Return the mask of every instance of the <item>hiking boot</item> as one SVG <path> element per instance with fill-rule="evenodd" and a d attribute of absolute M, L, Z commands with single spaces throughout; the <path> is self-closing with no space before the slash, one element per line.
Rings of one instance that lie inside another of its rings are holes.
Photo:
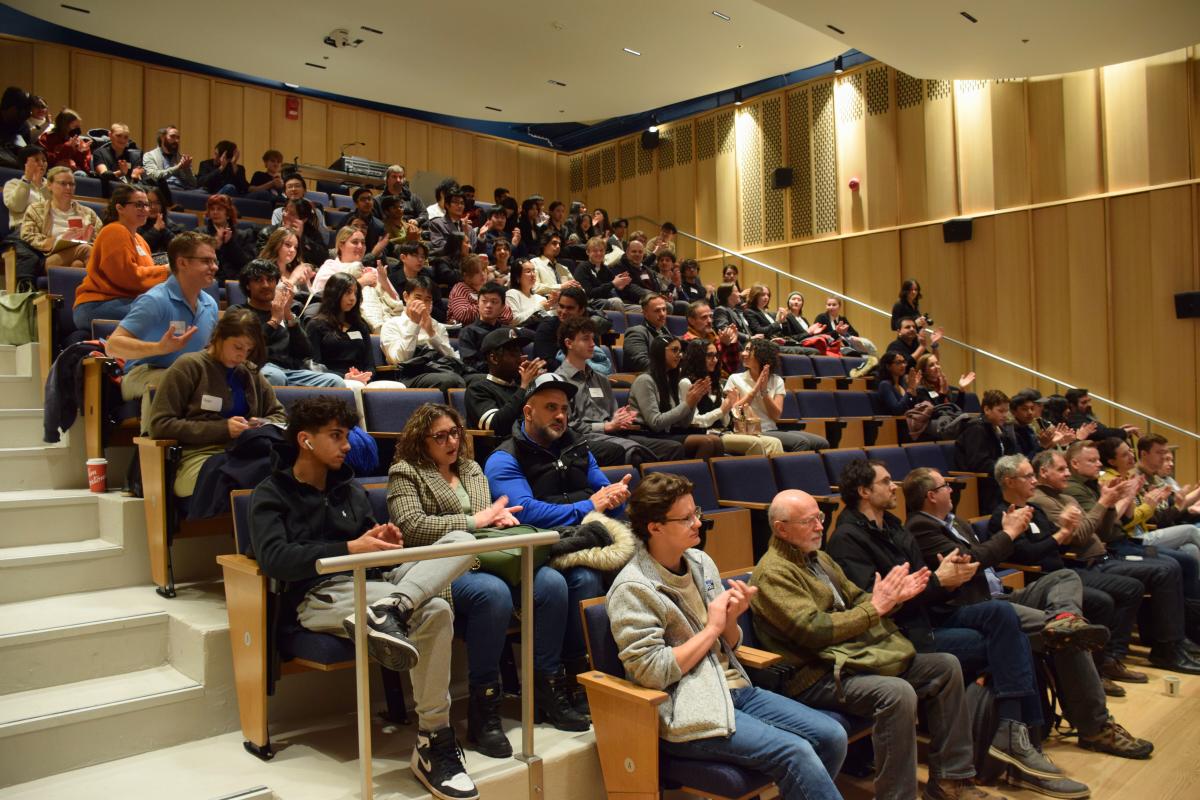
<path fill-rule="evenodd" d="M 410 766 L 417 779 L 430 791 L 433 796 L 442 800 L 478 800 L 479 792 L 462 764 L 463 754 L 456 740 L 452 728 L 446 727 L 434 732 L 419 731 Z"/>
<path fill-rule="evenodd" d="M 1008 784 L 1017 788 L 1025 788 L 1043 795 L 1059 798 L 1089 798 L 1090 790 L 1088 786 L 1080 782 L 1064 777 L 1053 779 L 1040 778 L 1025 774 L 1016 768 L 1008 766 L 1005 779 Z"/>
<path fill-rule="evenodd" d="M 535 722 L 549 721 L 555 728 L 566 731 L 581 732 L 590 729 L 590 720 L 575 709 L 572 702 L 571 687 L 564 671 L 560 668 L 556 673 L 536 672 L 535 677 L 534 698 Z"/>
<path fill-rule="evenodd" d="M 922 796 L 926 800 L 1006 800 L 1005 796 L 990 794 L 974 784 L 970 779 L 957 779 L 931 778 L 927 784 Z"/>
<path fill-rule="evenodd" d="M 1041 752 L 1032 745 L 1029 739 L 1027 726 L 1023 723 L 1008 719 L 1001 719 L 989 751 L 991 756 L 1030 775 L 1042 778 L 1055 779 L 1063 776 L 1062 771 Z"/>
<path fill-rule="evenodd" d="M 591 668 L 586 656 L 568 662 L 565 666 L 571 697 L 571 704 L 577 713 L 590 718 L 590 707 L 588 703 L 586 688 L 577 680 L 578 674 L 589 671 Z"/>
<path fill-rule="evenodd" d="M 1100 665 L 1099 672 L 1101 677 L 1113 681 L 1118 681 L 1130 683 L 1148 683 L 1148 677 L 1146 673 L 1129 669 L 1127 665 L 1119 659 L 1113 658 L 1108 658 Z"/>
<path fill-rule="evenodd" d="M 1134 737 L 1110 716 L 1099 733 L 1088 737 L 1080 735 L 1077 744 L 1082 748 L 1131 759 L 1144 759 L 1149 757 L 1154 748 L 1152 742 Z"/>
<path fill-rule="evenodd" d="M 1101 677 L 1102 687 L 1105 694 L 1111 697 L 1124 697 L 1127 693 L 1125 689 L 1113 680 L 1105 677 Z"/>
<path fill-rule="evenodd" d="M 474 745 L 477 751 L 492 758 L 509 758 L 512 754 L 512 747 L 502 728 L 500 713 L 501 692 L 499 683 L 471 685 L 469 689 L 468 724 L 467 741 Z"/>
<path fill-rule="evenodd" d="M 383 602 L 367 607 L 365 614 L 367 621 L 367 643 L 369 656 L 383 667 L 399 672 L 407 671 L 417 664 L 419 659 L 418 649 L 408 638 L 408 621 L 412 610 L 402 610 L 393 602 Z M 352 615 L 343 622 L 344 626 L 353 641 L 355 633 L 354 617 Z"/>
<path fill-rule="evenodd" d="M 1108 643 L 1109 631 L 1105 626 L 1088 623 L 1083 617 L 1073 614 L 1061 614 L 1046 624 L 1042 631 L 1042 642 L 1048 650 L 1072 649 L 1092 651 L 1101 649 Z"/>

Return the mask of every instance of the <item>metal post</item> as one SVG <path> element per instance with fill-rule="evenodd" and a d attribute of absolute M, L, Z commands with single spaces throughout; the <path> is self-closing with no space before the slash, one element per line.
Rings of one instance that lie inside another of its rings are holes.
<path fill-rule="evenodd" d="M 354 587 L 355 657 L 358 735 L 361 778 L 361 795 L 364 800 L 372 800 L 373 796 L 370 691 L 370 666 L 367 653 L 366 598 L 366 568 L 359 567 L 353 570 Z"/>
<path fill-rule="evenodd" d="M 527 764 L 528 790 L 528 800 L 540 800 L 544 799 L 542 758 L 534 753 L 534 675 L 533 662 L 534 650 L 533 609 L 534 605 L 533 590 L 534 579 L 533 558 L 533 546 L 527 545 L 521 550 L 521 591 L 522 595 L 521 612 L 521 677 L 522 691 L 521 696 L 522 718 L 522 752 L 519 759 Z"/>

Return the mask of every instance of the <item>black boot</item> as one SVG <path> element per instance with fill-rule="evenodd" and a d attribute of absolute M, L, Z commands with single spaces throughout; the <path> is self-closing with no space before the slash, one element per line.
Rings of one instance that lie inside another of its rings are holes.
<path fill-rule="evenodd" d="M 559 730 L 578 732 L 587 731 L 590 727 L 589 718 L 578 713 L 572 706 L 570 688 L 565 672 L 561 668 L 555 673 L 537 672 L 535 676 L 534 699 L 536 722 L 548 721 Z"/>
<path fill-rule="evenodd" d="M 468 741 L 480 752 L 492 758 L 508 758 L 512 756 L 512 747 L 502 729 L 500 714 L 501 691 L 498 683 L 470 686 L 468 714 Z"/>
<path fill-rule="evenodd" d="M 565 667 L 569 689 L 571 696 L 571 703 L 576 712 L 590 719 L 590 708 L 588 704 L 586 689 L 578 682 L 577 677 L 580 673 L 590 671 L 590 666 L 586 656 L 570 660 L 565 663 Z"/>

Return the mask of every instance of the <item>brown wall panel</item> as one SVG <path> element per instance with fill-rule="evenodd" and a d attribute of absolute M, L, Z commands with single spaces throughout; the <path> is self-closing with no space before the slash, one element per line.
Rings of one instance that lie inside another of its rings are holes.
<path fill-rule="evenodd" d="M 456 176 L 460 182 L 475 185 L 481 196 L 485 190 L 477 184 L 474 145 L 475 137 L 467 132 L 455 131 L 452 138 L 452 174 Z M 555 181 L 551 180 L 543 186 L 543 193 L 549 196 L 554 196 Z M 548 153 L 547 162 L 553 162 L 553 154 Z"/>
<path fill-rule="evenodd" d="M 362 109 L 355 109 L 355 141 L 365 142 L 354 150 L 358 155 L 376 161 L 383 160 L 380 145 L 380 114 L 374 111 Z"/>
<path fill-rule="evenodd" d="M 450 130 L 439 126 L 430 126 L 429 135 L 429 148 L 428 167 L 430 171 L 448 175 L 453 174 L 453 152 L 452 135 Z"/>
<path fill-rule="evenodd" d="M 1145 185 L 1149 180 L 1149 173 L 1146 66 L 1145 62 L 1135 61 L 1102 68 L 1103 104 L 1103 119 L 1105 135 L 1105 161 L 1109 190 L 1116 190 Z"/>
<path fill-rule="evenodd" d="M 395 163 L 410 169 L 407 163 L 407 128 L 404 120 L 388 115 L 382 115 L 381 122 L 381 154 L 389 164 Z"/>
<path fill-rule="evenodd" d="M 44 97 L 49 104 L 49 111 L 52 115 L 65 105 L 70 93 L 70 50 L 63 46 L 39 42 L 34 44 L 33 78 L 32 91 Z"/>
<path fill-rule="evenodd" d="M 1063 76 L 1063 146 L 1066 152 L 1066 197 L 1081 197 L 1104 191 L 1104 161 L 1101 134 L 1099 71 L 1087 70 Z"/>
<path fill-rule="evenodd" d="M 307 98 L 302 98 L 301 106 L 302 135 L 300 161 L 304 163 L 325 166 L 331 162 L 327 146 L 328 104 Z"/>
<path fill-rule="evenodd" d="M 430 125 L 409 119 L 406 123 L 407 135 L 407 169 L 413 172 L 426 170 L 430 169 L 429 163 L 429 146 L 428 141 Z M 432 203 L 434 199 L 430 198 L 428 202 Z"/>
<path fill-rule="evenodd" d="M 864 86 L 867 115 L 865 121 L 865 149 L 867 182 L 866 187 L 867 221 L 869 229 L 895 225 L 899 222 L 896 115 L 894 91 L 894 70 L 881 66 L 867 71 Z"/>
<path fill-rule="evenodd" d="M 1031 199 L 1034 203 L 1061 199 L 1067 196 L 1067 155 L 1064 136 L 1064 81 L 1062 75 L 1032 79 L 1027 82 L 1029 141 L 1029 175 L 1031 187 Z"/>
<path fill-rule="evenodd" d="M 271 136 L 271 93 L 265 90 L 246 87 L 243 92 L 243 132 L 239 144 L 241 152 L 241 163 L 245 167 L 248 180 L 256 171 L 263 169 L 262 154 L 273 146 Z"/>
<path fill-rule="evenodd" d="M 1028 133 L 1026 121 L 1025 81 L 1001 81 L 990 85 L 991 127 L 990 136 L 992 140 L 994 205 L 997 209 L 1029 204 L 1030 200 L 1030 174 L 1028 156 Z"/>
<path fill-rule="evenodd" d="M 0 81 L 5 86 L 13 86 L 30 87 L 30 91 L 38 94 L 38 90 L 33 88 L 35 66 L 34 43 L 26 41 L 0 39 Z M 47 102 L 52 104 L 48 110 L 52 116 L 56 110 L 49 98 Z"/>
<path fill-rule="evenodd" d="M 145 73 L 144 106 L 144 129 L 140 142 L 147 151 L 157 147 L 156 138 L 157 130 L 166 125 L 180 125 L 180 73 L 148 68 Z M 194 148 L 194 144 L 185 137 L 182 141 L 184 148 Z M 193 149 L 184 149 L 190 153 Z"/>
<path fill-rule="evenodd" d="M 995 206 L 995 193 L 991 82 L 978 80 L 954 81 L 954 103 L 960 200 L 962 212 L 966 214 L 992 210 Z"/>
<path fill-rule="evenodd" d="M 899 231 L 888 231 L 845 240 L 843 251 L 843 272 L 845 293 L 890 313 L 891 307 L 896 299 L 901 280 L 900 241 Z M 845 312 L 861 335 L 873 341 L 882 353 L 894 336 L 890 328 L 890 317 L 880 317 L 850 302 Z"/>
<path fill-rule="evenodd" d="M 107 127 L 111 122 L 111 108 L 112 84 L 111 61 L 106 57 L 90 55 L 76 50 L 71 55 L 71 106 L 81 117 L 84 131 L 92 128 Z M 55 99 L 47 98 L 47 102 L 52 104 L 49 112 L 53 118 L 63 103 L 63 98 Z"/>
<path fill-rule="evenodd" d="M 1187 179 L 1190 175 L 1190 151 L 1188 139 L 1188 63 L 1185 50 L 1149 58 L 1146 65 L 1147 134 L 1149 182 L 1155 184 Z"/>
<path fill-rule="evenodd" d="M 845 233 L 865 230 L 868 226 L 866 203 L 868 195 L 876 188 L 866 170 L 866 106 L 863 87 L 864 75 L 863 70 L 841 76 L 835 83 L 837 174 L 834 178 L 837 188 L 839 228 Z M 860 186 L 856 189 L 850 189 L 849 182 L 851 178 L 858 178 Z"/>
<path fill-rule="evenodd" d="M 933 313 L 937 325 L 944 328 L 948 336 L 961 339 L 965 333 L 962 270 L 963 244 L 944 244 L 940 224 L 901 230 L 901 262 L 904 267 L 904 278 L 913 277 L 921 283 L 924 296 L 923 306 Z M 969 359 L 960 348 L 944 342 L 941 348 L 941 360 L 948 379 L 953 382 L 969 367 Z"/>
<path fill-rule="evenodd" d="M 210 117 L 210 140 L 214 145 L 218 141 L 227 139 L 243 145 L 244 94 L 242 86 L 213 80 L 211 88 Z M 243 164 L 246 163 L 246 154 L 243 149 Z"/>
<path fill-rule="evenodd" d="M 926 185 L 926 171 L 924 89 L 924 82 L 903 73 L 896 73 L 896 120 L 898 223 L 905 224 L 929 219 Z"/>
<path fill-rule="evenodd" d="M 137 143 L 143 146 L 143 152 L 148 149 L 141 138 L 143 129 L 143 106 L 144 68 L 140 65 L 120 60 L 113 60 L 111 66 L 111 90 L 110 119 L 97 127 L 108 127 L 114 122 L 120 122 L 128 126 Z"/>
<path fill-rule="evenodd" d="M 328 104 L 326 114 L 325 151 L 321 160 L 317 163 L 322 166 L 330 164 L 340 156 L 344 148 L 347 155 L 363 155 L 364 148 L 353 143 L 358 142 L 356 110 L 339 104 Z"/>
<path fill-rule="evenodd" d="M 193 172 L 198 168 L 199 162 L 210 157 L 213 143 L 209 127 L 211 103 L 210 88 L 211 82 L 207 79 L 184 74 L 180 80 L 180 115 L 178 124 L 183 142 L 181 146 L 184 152 L 192 155 L 194 161 Z"/>

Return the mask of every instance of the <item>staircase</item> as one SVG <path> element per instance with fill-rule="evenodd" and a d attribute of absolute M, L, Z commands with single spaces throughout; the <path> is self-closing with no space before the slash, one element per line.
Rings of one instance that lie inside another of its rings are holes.
<path fill-rule="evenodd" d="M 59 445 L 44 445 L 36 344 L 18 347 L 0 346 L 0 786 L 9 786 L 69 770 L 230 731 L 238 727 L 223 593 L 219 584 L 199 582 L 185 586 L 176 600 L 164 601 L 149 586 L 142 501 L 114 490 L 102 495 L 87 492 L 82 436 L 67 433 Z M 181 574 L 194 579 L 216 575 L 212 557 L 216 543 L 186 542 L 179 555 Z M 110 453 L 110 486 L 119 486 L 129 453 Z"/>

